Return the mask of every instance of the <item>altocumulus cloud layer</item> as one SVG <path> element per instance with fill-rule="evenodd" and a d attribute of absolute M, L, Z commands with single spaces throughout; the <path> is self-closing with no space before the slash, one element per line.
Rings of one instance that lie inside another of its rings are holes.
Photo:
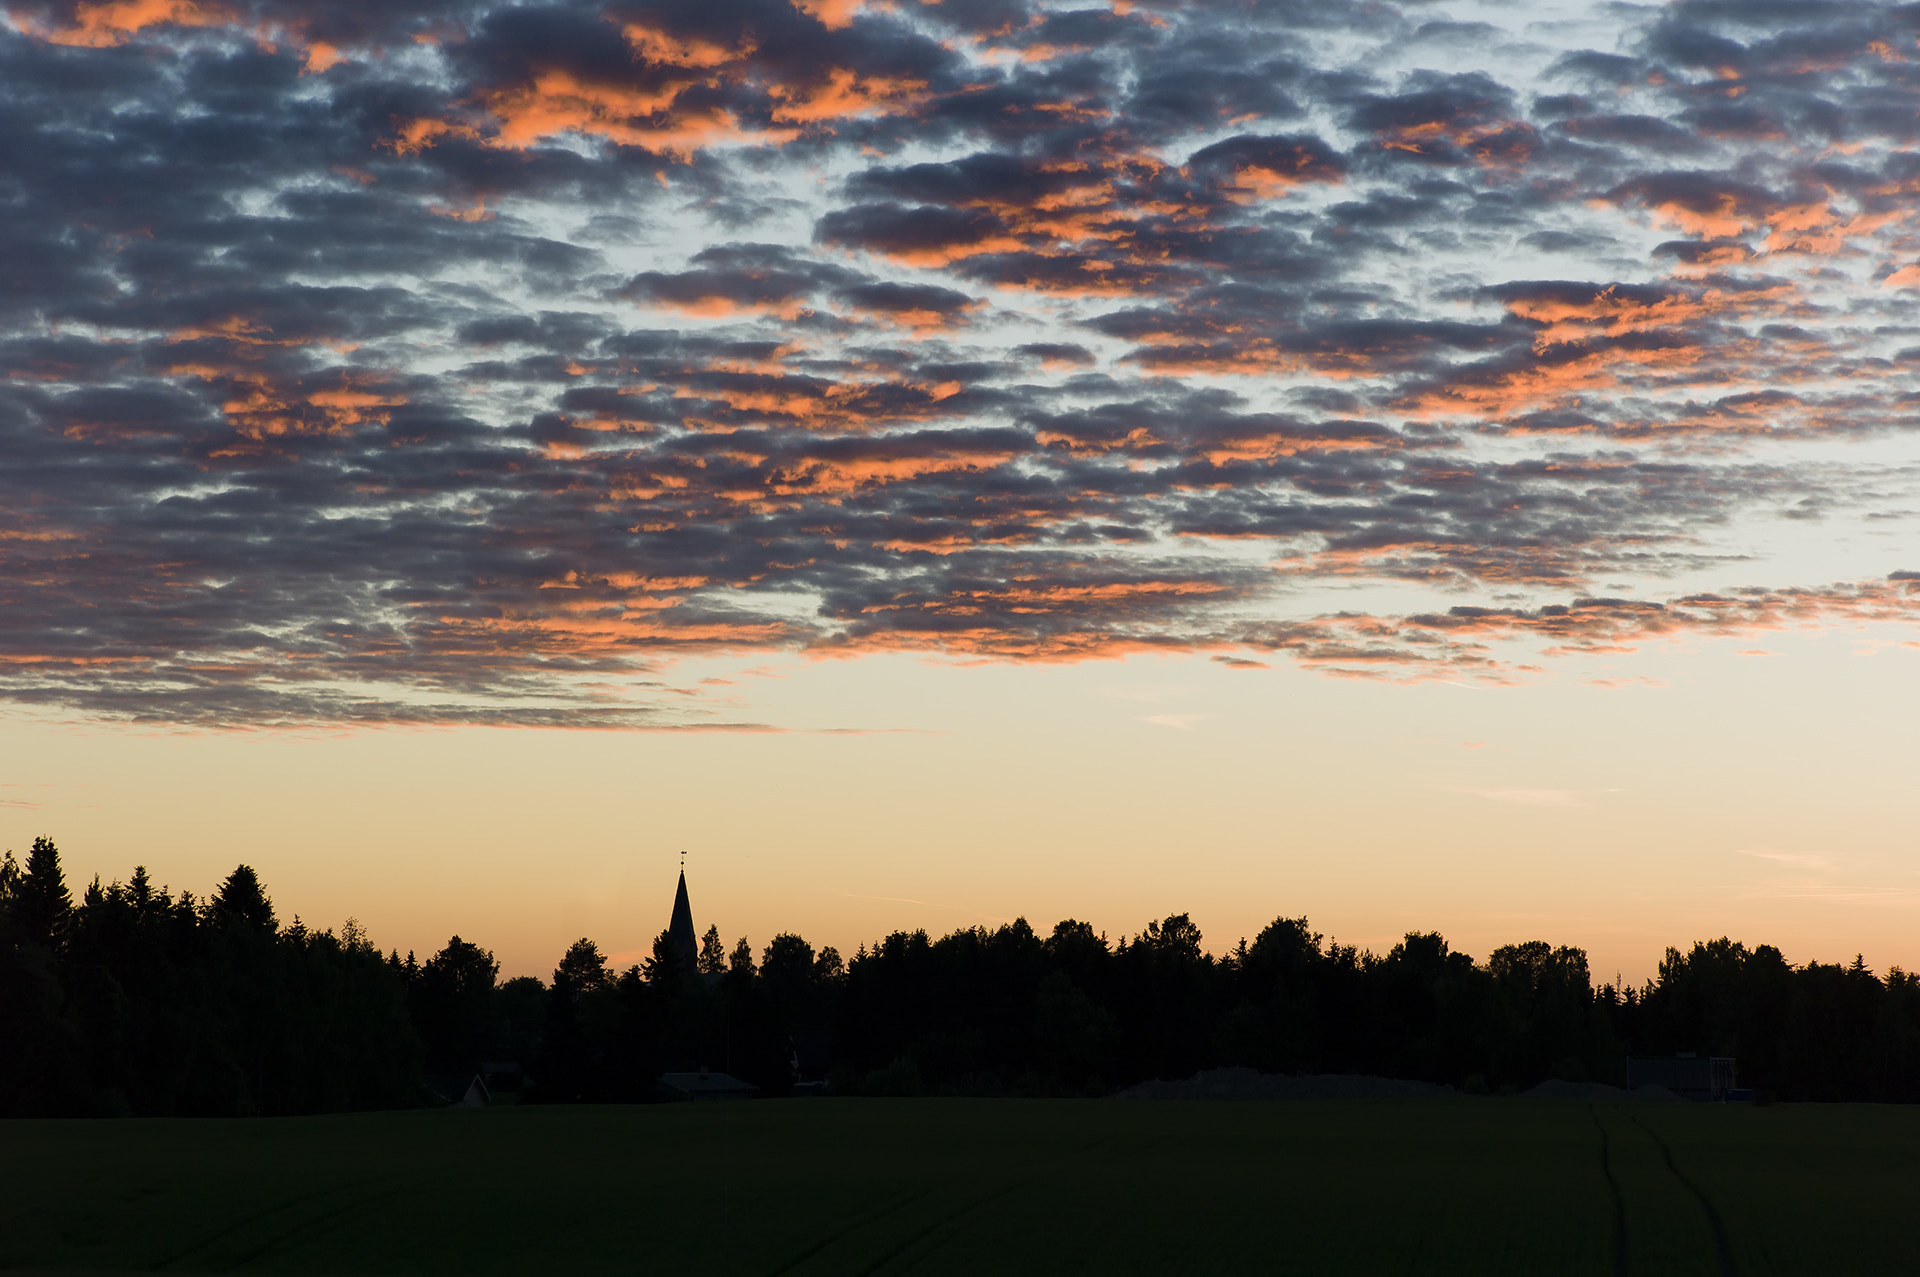
<path fill-rule="evenodd" d="M 91 714 L 189 722 L 456 721 L 699 726 L 646 673 L 689 652 L 905 650 L 1024 661 L 1191 649 L 1244 665 L 1279 653 L 1337 673 L 1511 679 L 1566 652 L 1624 650 L 1653 637 L 1914 619 L 1920 580 L 1876 563 L 1704 592 L 1673 584 L 1705 570 L 1752 582 L 1713 529 L 1911 493 L 1883 450 L 1912 432 L 1920 361 L 1920 8 L 1759 1 L 1485 12 L 1377 3 L 1067 3 L 814 0 L 516 6 L 448 0 L 11 2 L 0 30 L 0 484 L 0 695 Z"/>

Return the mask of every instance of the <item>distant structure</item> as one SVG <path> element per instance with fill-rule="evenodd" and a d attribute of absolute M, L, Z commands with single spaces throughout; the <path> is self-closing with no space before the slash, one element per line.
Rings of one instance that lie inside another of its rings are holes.
<path fill-rule="evenodd" d="M 730 1075 L 702 1069 L 696 1072 L 669 1072 L 662 1075 L 657 1085 L 663 1099 L 705 1101 L 751 1098 L 759 1089 Z"/>
<path fill-rule="evenodd" d="M 682 966 L 683 971 L 690 976 L 697 968 L 698 942 L 692 917 L 685 878 L 684 857 L 668 930 L 669 945 Z"/>
<path fill-rule="evenodd" d="M 426 1088 L 430 1098 L 442 1105 L 453 1107 L 479 1107 L 488 1104 L 492 1098 L 491 1090 L 481 1072 L 432 1075 L 426 1079 Z"/>
<path fill-rule="evenodd" d="M 1724 1102 L 1730 1099 L 1750 1099 L 1750 1094 L 1736 1089 L 1735 1058 L 1700 1055 L 1696 1053 L 1681 1053 L 1673 1057 L 1629 1058 L 1627 1062 L 1627 1087 L 1630 1091 L 1646 1085 L 1661 1086 L 1685 1099 L 1706 1102 Z"/>

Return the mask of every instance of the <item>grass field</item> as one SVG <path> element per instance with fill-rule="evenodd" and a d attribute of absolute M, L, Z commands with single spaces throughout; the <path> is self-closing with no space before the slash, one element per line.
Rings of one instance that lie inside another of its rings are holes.
<path fill-rule="evenodd" d="M 504 1108 L 253 1121 L 21 1121 L 0 1123 L 0 1265 L 14 1270 L 336 1273 L 649 1273 L 698 1275 L 905 1273 L 1270 1273 L 1913 1274 L 1920 1267 L 1920 1109 L 1865 1106 L 1734 1107 L 1455 1100 L 1216 1103 L 1088 1101 L 811 1100 L 628 1108 Z"/>

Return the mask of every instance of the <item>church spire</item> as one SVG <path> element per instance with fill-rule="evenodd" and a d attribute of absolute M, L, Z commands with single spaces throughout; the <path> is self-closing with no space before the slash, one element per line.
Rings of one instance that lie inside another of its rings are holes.
<path fill-rule="evenodd" d="M 697 967 L 698 944 L 691 912 L 685 877 L 683 860 L 668 930 L 669 944 L 689 976 Z"/>

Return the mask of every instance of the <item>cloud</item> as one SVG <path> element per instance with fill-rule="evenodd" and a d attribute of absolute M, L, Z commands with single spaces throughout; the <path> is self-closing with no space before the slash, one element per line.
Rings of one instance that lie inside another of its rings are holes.
<path fill-rule="evenodd" d="M 1810 885 L 1772 885 L 1753 888 L 1738 893 L 1743 898 L 1825 901 L 1836 903 L 1863 903 L 1904 904 L 1920 896 L 1912 889 L 1894 886 L 1845 886 L 1834 884 Z"/>
<path fill-rule="evenodd" d="M 1161 714 L 1141 717 L 1140 721 L 1184 731 L 1193 731 L 1199 722 L 1203 721 L 1210 716 L 1201 714 Z"/>
<path fill-rule="evenodd" d="M 1465 794 L 1500 803 L 1544 807 L 1584 807 L 1589 805 L 1585 797 L 1586 791 L 1554 789 L 1514 788 L 1466 788 L 1446 786 L 1436 786 L 1444 791 Z"/>
<path fill-rule="evenodd" d="M 1608 9 L 1590 47 L 1547 57 L 1516 27 L 1466 27 L 1383 6 L 1144 2 L 1123 12 L 989 5 L 579 3 L 49 0 L 15 5 L 1 33 L 0 406 L 0 697 L 85 715 L 210 724 L 473 722 L 754 730 L 752 715 L 652 686 L 661 663 L 690 652 L 943 653 L 961 660 L 1072 660 L 1194 651 L 1241 670 L 1283 655 L 1330 676 L 1499 683 L 1597 655 L 1628 664 L 1650 643 L 1914 622 L 1914 583 L 1853 546 L 1821 563 L 1749 561 L 1741 520 L 1877 509 L 1912 479 L 1850 447 L 1906 448 L 1920 391 L 1904 295 L 1920 253 L 1911 19 L 1893 6 Z M 1444 49 L 1501 44 L 1500 70 L 1391 72 L 1390 49 Z"/>
<path fill-rule="evenodd" d="M 1833 870 L 1836 866 L 1830 856 L 1817 853 L 1792 853 L 1761 850 L 1735 849 L 1735 854 L 1756 858 L 1796 868 L 1824 871 Z"/>
<path fill-rule="evenodd" d="M 1337 615 L 1266 628 L 1264 642 L 1249 633 L 1244 640 L 1332 673 L 1413 679 L 1442 679 L 1467 674 L 1489 682 L 1520 681 L 1542 668 L 1519 655 L 1560 659 L 1586 655 L 1627 656 L 1656 641 L 1728 638 L 1792 628 L 1849 627 L 1886 623 L 1907 627 L 1920 620 L 1920 591 L 1902 579 L 1787 590 L 1750 588 L 1667 599 L 1582 598 L 1532 609 L 1457 607 L 1446 612 L 1403 616 Z"/>

